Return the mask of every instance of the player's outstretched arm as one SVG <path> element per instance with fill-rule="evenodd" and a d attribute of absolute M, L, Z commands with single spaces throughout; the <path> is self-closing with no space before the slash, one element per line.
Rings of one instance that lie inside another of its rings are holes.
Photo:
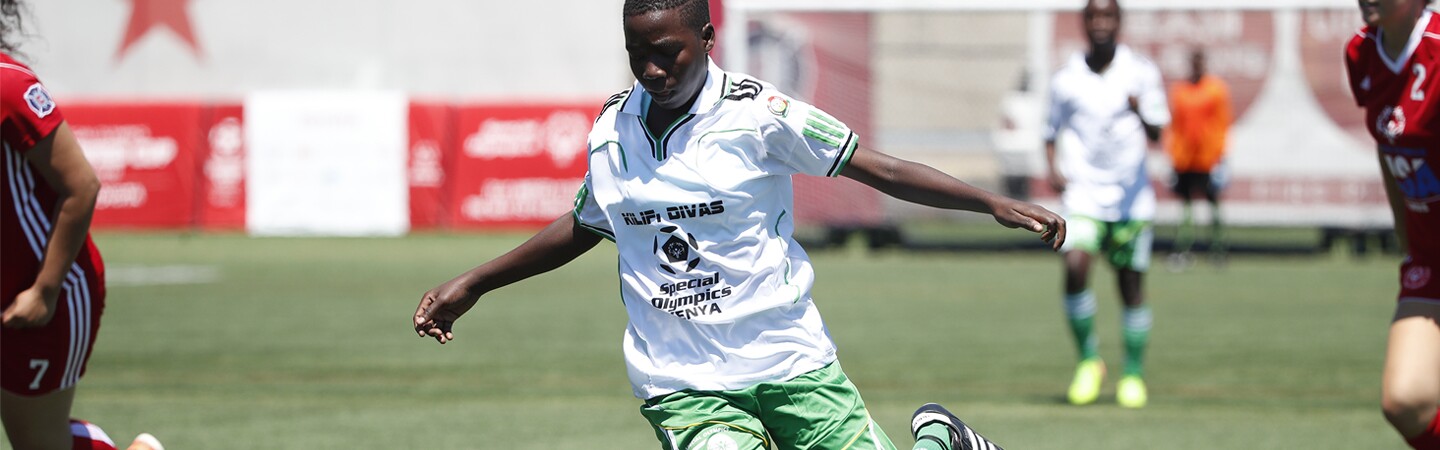
<path fill-rule="evenodd" d="M 422 297 L 413 316 L 413 324 L 418 335 L 432 337 L 442 344 L 454 339 L 452 328 L 454 322 L 477 302 L 479 297 L 490 291 L 554 269 L 570 262 L 594 247 L 599 242 L 600 237 L 579 227 L 572 214 L 567 213 L 515 249 L 501 256 L 474 268 L 426 292 Z"/>
<path fill-rule="evenodd" d="M 848 165 L 842 170 L 841 174 L 865 184 L 895 198 L 919 204 L 947 209 L 964 210 L 992 214 L 1000 224 L 1010 228 L 1021 228 L 1041 234 L 1041 238 L 1058 250 L 1065 238 L 1065 221 L 1061 216 L 1037 205 L 1016 200 L 975 187 L 926 165 L 893 157 L 862 146 L 856 149 Z"/>

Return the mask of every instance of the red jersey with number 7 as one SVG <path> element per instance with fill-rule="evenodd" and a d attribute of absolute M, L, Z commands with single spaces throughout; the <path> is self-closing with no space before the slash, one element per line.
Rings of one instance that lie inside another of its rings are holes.
<path fill-rule="evenodd" d="M 1402 53 L 1396 58 L 1389 57 L 1383 48 L 1379 27 L 1367 26 L 1351 39 L 1346 48 L 1346 61 L 1351 89 L 1358 104 L 1365 109 L 1367 127 L 1377 143 L 1385 164 L 1395 177 L 1405 204 L 1406 235 L 1410 258 L 1422 261 L 1440 262 L 1440 176 L 1440 107 L 1440 41 L 1440 20 L 1433 11 L 1427 10 L 1421 16 Z"/>
<path fill-rule="evenodd" d="M 3 254 L 4 270 L 0 272 L 0 309 L 12 305 L 18 294 L 35 284 L 56 219 L 58 195 L 25 155 L 40 142 L 55 133 L 64 121 L 60 110 L 32 71 L 6 54 L 0 53 L 0 154 L 0 170 L 4 179 L 0 181 L 0 250 Z M 43 327 L 22 329 L 10 327 L 0 328 L 0 386 L 7 392 L 23 396 L 37 396 L 75 385 L 84 372 L 100 321 L 105 295 L 103 262 L 89 235 L 66 274 L 50 322 Z"/>

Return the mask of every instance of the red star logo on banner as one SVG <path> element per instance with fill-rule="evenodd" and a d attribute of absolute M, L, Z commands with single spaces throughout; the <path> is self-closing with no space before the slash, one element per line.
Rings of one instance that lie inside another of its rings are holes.
<path fill-rule="evenodd" d="M 188 14 L 188 4 L 190 0 L 131 0 L 132 10 L 122 43 L 116 54 L 116 60 L 121 59 L 131 46 L 156 26 L 168 28 L 186 43 L 198 59 L 201 54 Z"/>

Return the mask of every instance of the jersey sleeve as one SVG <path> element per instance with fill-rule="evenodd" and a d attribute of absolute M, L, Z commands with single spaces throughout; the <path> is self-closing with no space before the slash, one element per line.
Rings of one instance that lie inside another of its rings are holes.
<path fill-rule="evenodd" d="M 572 213 L 578 225 L 587 230 L 611 241 L 615 240 L 614 232 L 609 220 L 595 199 L 591 189 L 592 177 L 588 171 L 576 196 Z"/>
<path fill-rule="evenodd" d="M 17 66 L 6 64 L 0 66 L 0 104 L 3 104 L 3 128 L 4 140 L 20 151 L 25 151 L 35 146 L 37 142 L 49 135 L 63 122 L 63 115 L 41 82 L 29 71 Z"/>
<path fill-rule="evenodd" d="M 1348 85 L 1352 94 L 1352 98 L 1358 106 L 1364 106 L 1366 100 L 1364 94 L 1368 88 L 1365 84 L 1366 72 L 1362 59 L 1362 46 L 1366 39 L 1363 31 L 1358 33 L 1349 40 L 1344 50 L 1344 56 Z"/>
<path fill-rule="evenodd" d="M 1044 142 L 1055 142 L 1059 133 L 1069 119 L 1071 112 L 1068 105 L 1064 100 L 1063 87 L 1059 75 L 1051 79 L 1047 105 L 1047 118 L 1042 131 Z"/>
<path fill-rule="evenodd" d="M 1153 126 L 1166 126 L 1170 124 L 1171 118 L 1170 110 L 1162 77 L 1157 67 L 1147 62 L 1140 73 L 1137 100 L 1139 109 L 1139 113 L 1146 123 Z"/>
<path fill-rule="evenodd" d="M 853 155 L 860 137 L 843 123 L 818 108 L 779 93 L 767 92 L 760 97 L 766 99 L 766 112 L 756 114 L 769 115 L 762 123 L 761 132 L 765 143 L 764 156 L 766 160 L 778 162 L 778 166 L 788 172 L 830 177 L 837 177 Z"/>

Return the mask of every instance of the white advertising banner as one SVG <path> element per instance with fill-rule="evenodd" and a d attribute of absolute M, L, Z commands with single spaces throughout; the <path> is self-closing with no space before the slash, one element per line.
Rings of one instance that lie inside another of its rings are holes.
<path fill-rule="evenodd" d="M 261 92 L 247 96 L 244 108 L 245 136 L 248 147 L 246 198 L 248 207 L 246 225 L 250 234 L 274 236 L 305 235 L 367 236 L 404 234 L 409 229 L 408 188 L 406 173 L 408 132 L 407 127 L 407 96 L 398 92 L 295 92 Z"/>

